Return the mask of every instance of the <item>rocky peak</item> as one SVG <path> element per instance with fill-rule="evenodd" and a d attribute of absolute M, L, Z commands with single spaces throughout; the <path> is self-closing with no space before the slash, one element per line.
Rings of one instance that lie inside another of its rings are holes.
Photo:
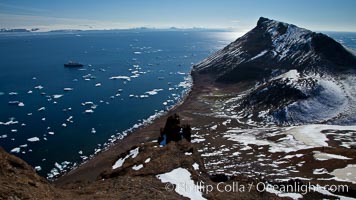
<path fill-rule="evenodd" d="M 310 71 L 326 70 L 335 71 L 347 69 L 356 66 L 356 59 L 354 55 L 347 50 L 340 44 L 328 36 L 289 24 L 262 17 L 258 20 L 256 27 L 221 50 L 206 59 L 194 67 L 193 72 L 203 73 L 212 75 L 217 82 L 237 82 L 247 80 L 259 80 L 270 76 L 272 71 L 277 69 L 284 70 L 296 69 Z"/>
<path fill-rule="evenodd" d="M 257 28 L 264 30 L 265 32 L 269 32 L 274 31 L 273 35 L 271 36 L 281 35 L 285 34 L 290 24 L 285 23 L 274 20 L 268 19 L 269 18 L 260 17 L 257 23 Z M 290 26 L 294 26 L 294 27 L 296 26 L 292 25 Z"/>
<path fill-rule="evenodd" d="M 270 19 L 264 17 L 260 17 L 257 23 L 257 26 L 262 26 L 263 23 L 271 21 Z"/>

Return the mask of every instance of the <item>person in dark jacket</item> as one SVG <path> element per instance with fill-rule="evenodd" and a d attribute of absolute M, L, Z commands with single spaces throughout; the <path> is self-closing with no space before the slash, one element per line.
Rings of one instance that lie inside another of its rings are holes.
<path fill-rule="evenodd" d="M 179 115 L 175 114 L 172 115 L 168 117 L 166 122 L 165 127 L 160 129 L 160 136 L 158 139 L 158 143 L 161 145 L 165 145 L 172 141 L 176 141 L 175 142 L 185 139 L 190 142 L 191 140 L 191 130 L 190 125 L 185 125 L 181 126 L 180 123 L 180 119 Z"/>

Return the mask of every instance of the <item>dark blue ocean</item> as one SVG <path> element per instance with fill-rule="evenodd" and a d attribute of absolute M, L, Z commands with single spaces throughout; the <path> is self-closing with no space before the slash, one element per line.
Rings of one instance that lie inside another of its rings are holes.
<path fill-rule="evenodd" d="M 223 47 L 238 37 L 230 32 L 216 31 L 172 31 L 126 30 L 124 31 L 86 31 L 69 33 L 65 32 L 4 34 L 0 36 L 0 146 L 6 150 L 22 158 L 37 169 L 41 175 L 50 177 L 54 174 L 78 164 L 99 152 L 116 139 L 124 137 L 128 130 L 141 124 L 150 117 L 161 113 L 177 103 L 188 89 L 190 84 L 189 73 L 192 65 L 202 60 L 215 51 Z M 66 68 L 62 65 L 70 60 L 85 64 L 84 68 Z"/>

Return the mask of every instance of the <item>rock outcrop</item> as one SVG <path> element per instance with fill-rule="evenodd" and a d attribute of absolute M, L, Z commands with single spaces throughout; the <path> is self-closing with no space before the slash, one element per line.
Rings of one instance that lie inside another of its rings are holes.
<path fill-rule="evenodd" d="M 164 128 L 160 130 L 160 136 L 158 139 L 158 143 L 164 145 L 168 144 L 169 142 L 173 141 L 177 142 L 183 139 L 187 140 L 189 143 L 191 140 L 191 130 L 190 125 L 186 124 L 182 125 L 180 123 L 180 118 L 178 114 L 174 114 L 168 117 Z"/>
<path fill-rule="evenodd" d="M 59 197 L 57 190 L 52 186 L 49 183 L 46 179 L 37 175 L 34 169 L 24 161 L 17 157 L 6 152 L 1 148 L 0 149 L 0 199 L 54 199 Z"/>

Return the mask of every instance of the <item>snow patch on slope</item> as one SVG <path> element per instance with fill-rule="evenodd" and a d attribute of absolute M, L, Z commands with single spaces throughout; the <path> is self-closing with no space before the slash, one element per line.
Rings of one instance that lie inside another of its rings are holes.
<path fill-rule="evenodd" d="M 314 124 L 310 125 L 297 126 L 290 128 L 285 128 L 279 131 L 273 133 L 269 133 L 268 128 L 240 129 L 235 129 L 229 130 L 222 136 L 231 141 L 235 141 L 239 143 L 244 147 L 248 147 L 250 144 L 260 146 L 269 146 L 269 152 L 273 153 L 278 152 L 283 152 L 287 153 L 297 151 L 302 149 L 306 149 L 318 147 L 329 146 L 327 142 L 329 140 L 326 136 L 330 131 L 337 130 L 352 131 L 356 131 L 356 126 L 337 126 L 331 125 Z M 286 135 L 285 137 L 275 141 L 268 140 L 269 137 L 273 137 L 277 135 Z M 338 159 L 346 159 L 348 158 L 339 156 Z"/>
<path fill-rule="evenodd" d="M 330 174 L 335 176 L 336 180 L 341 181 L 352 182 L 350 183 L 356 184 L 356 165 L 354 164 L 350 164 L 345 167 L 346 168 L 337 169 L 330 173 Z"/>
<path fill-rule="evenodd" d="M 116 169 L 120 167 L 124 164 L 125 160 L 131 157 L 131 158 L 135 158 L 138 155 L 139 151 L 139 147 L 136 148 L 132 150 L 131 150 L 129 154 L 122 158 L 118 159 L 112 167 L 112 169 Z"/>
<path fill-rule="evenodd" d="M 202 194 L 199 190 L 200 188 L 196 185 L 195 185 L 193 180 L 191 178 L 191 173 L 186 169 L 182 168 L 178 168 L 169 172 L 162 174 L 157 175 L 156 177 L 161 180 L 162 183 L 170 183 L 174 185 L 175 185 L 175 191 L 179 194 L 185 197 L 195 200 L 202 200 L 206 199 L 202 196 Z"/>

